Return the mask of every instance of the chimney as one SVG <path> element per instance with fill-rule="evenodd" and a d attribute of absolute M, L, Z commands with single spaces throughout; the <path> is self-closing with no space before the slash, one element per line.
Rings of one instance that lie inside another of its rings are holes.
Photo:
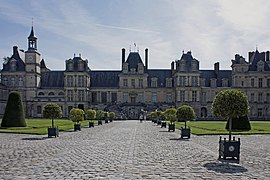
<path fill-rule="evenodd" d="M 145 52 L 145 65 L 147 71 L 148 68 L 148 49 L 146 47 Z"/>
<path fill-rule="evenodd" d="M 172 61 L 171 64 L 171 73 L 174 74 L 174 69 L 175 71 L 174 66 L 174 61 Z"/>
<path fill-rule="evenodd" d="M 266 53 L 266 61 L 269 61 L 269 54 L 270 52 L 268 50 Z"/>
<path fill-rule="evenodd" d="M 126 49 L 122 48 L 122 63 L 126 62 L 125 61 L 125 50 Z"/>
<path fill-rule="evenodd" d="M 249 52 L 249 63 L 252 63 L 252 60 L 251 59 L 254 53 L 255 52 Z"/>
<path fill-rule="evenodd" d="M 219 72 L 219 62 L 216 62 L 214 65 L 214 70 L 216 74 Z"/>
<path fill-rule="evenodd" d="M 17 54 L 18 52 L 18 47 L 17 46 L 13 46 L 13 55 Z"/>

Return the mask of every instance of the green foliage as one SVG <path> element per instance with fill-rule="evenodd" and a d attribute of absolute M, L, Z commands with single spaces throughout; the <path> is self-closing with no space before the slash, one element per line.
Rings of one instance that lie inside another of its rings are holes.
<path fill-rule="evenodd" d="M 114 112 L 110 112 L 109 114 L 109 118 L 113 120 L 115 117 L 115 113 Z"/>
<path fill-rule="evenodd" d="M 164 113 L 163 111 L 160 115 L 160 120 L 166 120 L 166 118 L 164 114 Z"/>
<path fill-rule="evenodd" d="M 176 114 L 177 110 L 174 108 L 169 108 L 164 111 L 164 115 L 165 119 L 171 122 L 171 124 L 175 122 L 176 120 Z"/>
<path fill-rule="evenodd" d="M 62 116 L 62 112 L 61 108 L 58 104 L 54 103 L 49 103 L 45 105 L 43 112 L 43 117 L 46 118 L 53 119 L 57 118 L 61 118 Z"/>
<path fill-rule="evenodd" d="M 88 109 L 86 112 L 86 119 L 91 120 L 95 119 L 96 117 L 96 111 L 92 109 Z"/>
<path fill-rule="evenodd" d="M 236 118 L 232 118 L 232 130 L 239 131 L 247 131 L 251 130 L 251 127 L 250 122 L 248 116 L 241 116 L 243 117 Z M 229 122 L 227 121 L 226 125 L 226 129 L 229 130 Z"/>
<path fill-rule="evenodd" d="M 226 120 L 239 117 L 244 116 L 248 114 L 249 106 L 248 99 L 246 95 L 241 91 L 239 90 L 232 89 L 228 90 L 224 90 L 220 92 L 216 95 L 212 104 L 212 111 L 215 116 Z"/>
<path fill-rule="evenodd" d="M 176 115 L 176 116 L 178 120 L 178 121 L 183 122 L 187 121 L 191 121 L 195 119 L 196 115 L 193 108 L 191 106 L 185 105 L 180 106 L 177 110 Z"/>
<path fill-rule="evenodd" d="M 8 100 L 3 118 L 1 123 L 1 127 L 26 127 L 25 117 L 24 110 L 20 94 L 17 92 L 14 91 L 9 94 Z"/>
<path fill-rule="evenodd" d="M 82 109 L 76 108 L 72 108 L 70 112 L 70 120 L 71 120 L 75 123 L 79 123 L 79 122 L 84 120 L 84 111 Z"/>
<path fill-rule="evenodd" d="M 100 110 L 97 110 L 96 113 L 96 117 L 99 121 L 100 120 L 104 118 L 104 111 Z"/>
<path fill-rule="evenodd" d="M 156 119 L 158 118 L 158 115 L 156 111 L 150 113 L 151 118 Z"/>

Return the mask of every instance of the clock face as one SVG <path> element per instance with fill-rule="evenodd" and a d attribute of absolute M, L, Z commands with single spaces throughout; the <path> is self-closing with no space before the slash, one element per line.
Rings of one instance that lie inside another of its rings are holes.
<path fill-rule="evenodd" d="M 28 56 L 28 60 L 33 60 L 33 56 Z"/>
<path fill-rule="evenodd" d="M 231 145 L 231 146 L 228 147 L 229 151 L 232 152 L 235 150 L 235 147 Z"/>

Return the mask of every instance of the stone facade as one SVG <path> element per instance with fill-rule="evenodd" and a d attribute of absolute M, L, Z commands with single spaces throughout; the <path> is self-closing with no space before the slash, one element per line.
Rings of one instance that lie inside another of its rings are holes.
<path fill-rule="evenodd" d="M 195 110 L 198 119 L 216 119 L 212 116 L 211 107 L 212 101 L 217 93 L 224 89 L 237 88 L 245 92 L 248 96 L 250 103 L 250 119 L 270 120 L 270 70 L 269 51 L 259 53 L 258 50 L 249 53 L 249 58 L 248 62 L 241 55 L 235 55 L 235 59 L 232 62 L 232 70 L 219 70 L 219 63 L 214 63 L 214 70 L 200 70 L 199 61 L 193 58 L 191 51 L 183 52 L 181 58 L 171 62 L 171 69 L 148 69 L 148 49 L 145 49 L 143 61 L 139 53 L 130 51 L 127 58 L 125 49 L 122 49 L 122 69 L 118 71 L 109 70 L 99 71 L 91 70 L 88 65 L 88 61 L 79 55 L 65 61 L 66 69 L 62 71 L 53 71 L 46 67 L 44 59 L 41 59 L 40 54 L 37 49 L 37 38 L 32 27 L 28 40 L 28 51 L 19 50 L 15 45 L 13 48 L 13 55 L 5 60 L 1 71 L 0 96 L 0 115 L 4 113 L 4 109 L 7 99 L 8 93 L 13 90 L 19 91 L 21 93 L 25 108 L 27 117 L 42 117 L 42 111 L 45 105 L 50 102 L 58 103 L 62 108 L 64 117 L 68 117 L 70 109 L 74 107 L 79 107 L 85 110 L 91 108 L 117 112 L 116 113 L 117 118 L 137 119 L 144 110 L 149 112 L 159 109 L 164 110 L 170 107 L 178 107 L 184 104 L 192 106 Z"/>

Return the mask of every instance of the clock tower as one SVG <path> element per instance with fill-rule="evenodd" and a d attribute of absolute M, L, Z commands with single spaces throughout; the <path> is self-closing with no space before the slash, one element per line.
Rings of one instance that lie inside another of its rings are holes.
<path fill-rule="evenodd" d="M 36 97 L 37 88 L 40 86 L 41 73 L 40 66 L 40 54 L 41 53 L 37 52 L 37 37 L 35 36 L 33 26 L 32 26 L 30 34 L 28 38 L 28 49 L 25 53 L 25 68 L 26 74 L 25 78 L 26 97 L 26 101 L 33 100 L 34 97 Z"/>

